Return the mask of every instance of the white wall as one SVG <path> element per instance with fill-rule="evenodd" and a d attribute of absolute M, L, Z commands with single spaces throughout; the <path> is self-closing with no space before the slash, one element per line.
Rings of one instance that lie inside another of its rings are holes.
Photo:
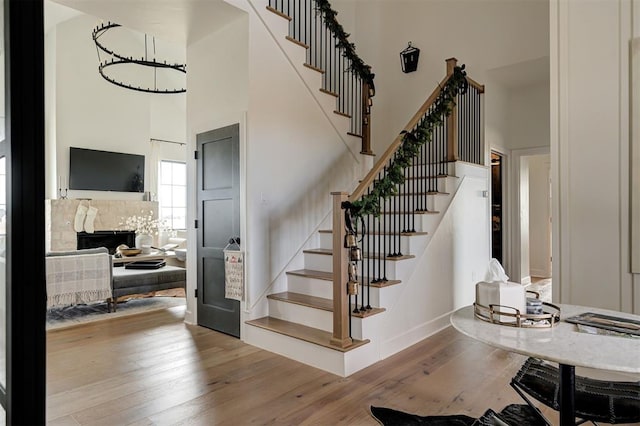
<path fill-rule="evenodd" d="M 540 82 L 534 84 L 510 88 L 508 92 L 508 144 L 509 149 L 526 149 L 549 146 L 549 82 Z"/>
<path fill-rule="evenodd" d="M 317 231 L 330 212 L 331 191 L 351 190 L 356 182 L 359 160 L 352 155 L 336 130 L 273 38 L 286 35 L 269 33 L 253 9 L 249 13 L 249 110 L 247 122 L 247 205 L 247 269 L 250 273 L 247 300 L 250 317 L 266 314 L 266 294 L 285 290 L 286 284 L 285 271 L 302 267 L 301 248 L 317 246 Z M 265 2 L 255 1 L 256 7 L 264 7 Z"/>
<path fill-rule="evenodd" d="M 449 314 L 460 307 L 472 304 L 475 299 L 475 284 L 484 279 L 488 263 L 491 256 L 489 234 L 489 199 L 482 194 L 488 190 L 489 173 L 487 169 L 475 166 L 464 166 L 456 164 L 456 173 L 461 179 L 460 185 L 441 221 L 433 234 L 425 251 L 414 260 L 410 266 L 413 269 L 408 277 L 400 276 L 403 284 L 389 290 L 398 292 L 392 305 L 387 306 L 380 324 L 380 341 L 381 359 L 391 355 L 449 325 Z"/>
<path fill-rule="evenodd" d="M 355 28 L 343 24 L 356 46 L 358 54 L 371 65 L 376 76 L 376 95 L 372 114 L 373 148 L 376 153 L 383 152 L 445 75 L 445 58 L 454 57 L 466 64 L 469 75 L 481 83 L 487 83 L 490 69 L 530 60 L 548 55 L 548 2 L 539 0 L 519 1 L 490 0 L 486 1 L 458 0 L 413 1 L 409 0 L 351 2 L 344 0 L 335 3 L 341 21 L 343 11 L 350 26 L 355 2 Z M 421 50 L 418 71 L 408 74 L 401 73 L 399 53 L 410 41 Z M 490 108 L 492 88 L 487 87 L 487 112 Z"/>
<path fill-rule="evenodd" d="M 145 155 L 145 191 L 156 192 L 151 186 L 156 180 L 152 173 L 156 168 L 151 160 L 164 158 L 184 161 L 186 151 L 178 145 L 160 144 L 154 151 L 149 138 L 164 139 L 185 142 L 186 130 L 185 95 L 170 95 L 148 94 L 118 87 L 104 80 L 97 71 L 98 60 L 95 46 L 91 37 L 91 31 L 99 22 L 95 17 L 81 15 L 56 25 L 47 35 L 47 52 L 46 56 L 47 80 L 47 152 L 55 153 L 56 163 L 47 165 L 46 185 L 48 198 L 57 198 L 56 185 L 59 176 L 68 183 L 69 157 L 69 147 L 77 147 Z M 142 194 L 132 193 L 97 191 L 69 191 L 70 198 L 116 199 L 142 199 Z M 156 43 L 166 43 L 179 52 L 181 48 L 156 39 Z"/>
<path fill-rule="evenodd" d="M 249 47 L 249 16 L 244 16 L 195 43 L 190 44 L 187 48 L 188 73 L 187 112 L 188 140 L 188 153 L 197 149 L 196 138 L 197 134 L 238 123 L 240 124 L 241 188 L 241 215 L 246 211 L 246 113 L 249 101 L 248 92 L 249 79 L 248 75 Z M 188 252 L 196 254 L 197 249 L 197 234 L 193 226 L 197 213 L 196 188 L 196 163 L 190 155 L 188 162 L 188 213 L 187 224 L 189 229 Z M 197 323 L 196 299 L 192 296 L 197 285 L 197 264 L 194 256 L 187 256 L 187 307 L 186 322 Z M 244 215 L 241 219 L 241 240 L 245 247 L 247 239 L 246 219 Z M 251 278 L 250 268 L 247 268 L 247 280 Z"/>
<path fill-rule="evenodd" d="M 639 312 L 640 305 L 633 306 L 632 278 L 629 261 L 629 42 L 632 35 L 632 10 L 630 0 L 610 0 L 566 1 L 552 0 L 550 12 L 551 44 L 551 143 L 553 194 L 553 219 L 554 300 L 568 303 Z"/>

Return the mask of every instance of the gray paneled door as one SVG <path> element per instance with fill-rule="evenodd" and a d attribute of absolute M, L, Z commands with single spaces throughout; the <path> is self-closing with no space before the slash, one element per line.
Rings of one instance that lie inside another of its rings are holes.
<path fill-rule="evenodd" d="M 197 157 L 198 213 L 198 324 L 236 337 L 240 337 L 240 302 L 225 298 L 223 249 L 231 238 L 240 236 L 239 175 L 239 124 L 202 133 L 197 135 L 198 153 Z"/>

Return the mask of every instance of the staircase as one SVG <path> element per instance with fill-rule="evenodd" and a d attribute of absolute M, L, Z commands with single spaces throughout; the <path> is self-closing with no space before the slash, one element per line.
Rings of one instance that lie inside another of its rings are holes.
<path fill-rule="evenodd" d="M 487 204 L 486 199 L 469 203 L 471 197 L 487 189 L 487 169 L 483 166 L 480 95 L 485 88 L 462 74 L 454 59 L 447 60 L 447 76 L 375 165 L 367 164 L 368 173 L 351 194 L 340 192 L 333 193 L 333 212 L 317 235 L 318 247 L 303 250 L 304 269 L 286 271 L 288 290 L 267 295 L 269 315 L 246 321 L 243 338 L 248 343 L 342 376 L 347 376 L 420 340 L 448 325 L 448 314 L 459 301 L 448 301 L 441 307 L 429 308 L 434 301 L 422 305 L 414 303 L 434 286 L 421 271 L 442 254 L 451 227 L 470 204 L 481 211 Z M 284 50 L 294 66 L 301 67 L 300 75 L 310 89 L 317 83 L 318 101 L 326 112 L 333 108 L 331 121 L 346 134 L 345 143 L 353 147 L 351 137 L 361 142 L 360 154 L 371 155 L 368 133 L 373 82 L 361 76 L 354 77 L 355 85 L 343 87 L 329 71 L 342 55 L 328 52 L 327 47 L 338 43 L 316 23 L 318 4 L 326 7 L 326 2 L 314 0 L 271 1 L 261 14 L 275 37 L 280 32 Z M 363 261 L 351 262 L 343 244 L 345 237 L 345 210 L 358 219 L 355 226 Z M 387 186 L 389 173 L 402 169 L 403 176 L 386 195 L 378 187 Z M 455 79 L 460 85 L 461 77 L 471 89 L 468 97 L 451 84 Z M 352 278 L 358 281 L 358 294 L 348 294 L 346 282 Z M 411 148 L 412 138 L 422 139 L 428 127 L 428 142 Z M 361 207 L 373 199 L 379 208 L 374 212 Z M 441 109 L 448 93 L 453 97 L 452 107 Z M 357 276 L 351 277 L 348 272 L 351 263 L 357 266 Z M 410 164 L 405 164 L 403 157 L 410 150 L 413 155 Z M 307 75 L 305 69 L 320 75 L 319 82 Z M 436 289 L 432 292 L 439 297 L 448 292 Z M 457 289 L 462 286 L 452 279 L 451 287 Z M 324 40 L 324 47 L 314 47 L 318 40 Z M 337 68 L 337 74 L 344 73 L 342 65 Z M 323 96 L 332 98 L 328 105 Z"/>

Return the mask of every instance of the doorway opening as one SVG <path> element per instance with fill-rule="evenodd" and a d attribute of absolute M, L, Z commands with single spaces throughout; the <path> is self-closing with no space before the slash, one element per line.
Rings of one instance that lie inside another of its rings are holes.
<path fill-rule="evenodd" d="M 529 276 L 531 284 L 528 289 L 539 293 L 542 300 L 551 302 L 552 272 L 552 240 L 551 195 L 550 154 L 540 154 L 538 155 L 529 155 L 521 157 L 520 172 L 520 179 L 522 195 L 520 206 L 521 216 L 529 215 L 520 219 L 521 227 L 527 227 L 521 230 L 523 248 L 528 258 L 522 264 L 528 268 L 522 271 L 522 276 Z"/>
<path fill-rule="evenodd" d="M 503 229 L 503 175 L 504 163 L 502 155 L 492 150 L 491 155 L 491 235 L 491 253 L 492 257 L 498 260 L 502 265 L 504 260 Z"/>

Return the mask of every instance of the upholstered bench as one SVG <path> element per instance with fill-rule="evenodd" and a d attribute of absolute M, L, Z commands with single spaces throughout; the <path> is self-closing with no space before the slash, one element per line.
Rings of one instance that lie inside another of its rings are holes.
<path fill-rule="evenodd" d="M 157 291 L 178 288 L 186 288 L 186 269 L 174 266 L 167 266 L 157 269 L 127 269 L 124 267 L 113 267 L 112 294 L 112 298 L 111 303 L 115 312 L 117 303 L 117 299 L 122 296 L 137 294 L 142 294 Z"/>

